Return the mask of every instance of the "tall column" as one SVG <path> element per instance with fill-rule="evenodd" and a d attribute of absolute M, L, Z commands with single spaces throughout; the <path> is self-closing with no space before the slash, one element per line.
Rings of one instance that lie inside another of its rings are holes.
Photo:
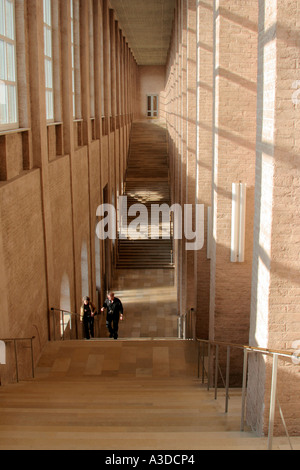
<path fill-rule="evenodd" d="M 187 130 L 187 153 L 186 162 L 187 180 L 186 193 L 187 203 L 193 205 L 193 209 L 195 209 L 196 197 L 196 152 L 197 130 L 196 126 L 197 114 L 196 91 L 196 51 L 197 47 L 196 26 L 197 19 L 196 12 L 196 4 L 195 0 L 188 0 L 187 5 L 187 65 Z M 187 265 L 187 298 L 186 309 L 196 308 L 197 288 L 197 274 L 195 271 L 195 251 L 187 251 L 186 255 Z M 195 228 L 195 210 L 193 211 L 193 225 Z"/>
<path fill-rule="evenodd" d="M 274 349 L 293 349 L 293 343 L 300 340 L 299 294 L 300 296 L 299 275 L 300 264 L 299 235 L 300 171 L 299 163 L 300 145 L 300 134 L 299 130 L 300 112 L 299 93 L 295 91 L 299 82 L 299 44 L 300 25 L 299 20 L 300 0 L 289 2 L 282 0 L 259 0 L 258 106 L 258 115 L 254 244 L 250 338 L 251 344 Z M 248 421 L 260 433 L 267 430 L 270 389 L 271 362 L 262 359 L 257 361 L 253 358 L 250 363 L 248 407 Z M 291 434 L 300 434 L 300 417 L 295 412 L 299 402 L 299 382 L 296 378 L 299 373 L 299 366 L 280 361 L 278 392 L 280 403 L 283 409 L 288 429 Z"/>
<path fill-rule="evenodd" d="M 183 6 L 181 0 L 178 0 L 177 5 L 177 51 L 177 88 L 176 97 L 177 103 L 176 107 L 177 129 L 177 163 L 176 167 L 177 175 L 177 200 L 179 204 L 183 205 L 182 196 L 182 187 L 183 181 L 182 177 L 183 167 L 182 163 L 183 159 L 182 132 L 183 127 L 182 98 L 183 89 L 182 78 L 183 63 L 182 50 L 182 20 Z M 184 249 L 183 240 L 179 240 L 177 246 L 178 268 L 178 288 L 179 310 L 182 315 L 184 313 L 185 307 L 182 302 L 184 291 L 184 285 L 186 281 L 186 273 L 184 269 L 183 257 L 184 255 Z"/>
<path fill-rule="evenodd" d="M 31 115 L 33 160 L 35 167 L 40 168 L 41 172 L 41 184 L 43 211 L 44 215 L 45 259 L 47 271 L 47 281 L 48 287 L 47 291 L 48 303 L 48 308 L 50 309 L 54 300 L 54 288 L 53 284 L 54 274 L 53 245 L 51 219 L 51 208 L 49 194 L 49 173 L 48 160 L 47 137 L 46 105 L 45 96 L 45 81 L 44 58 L 43 4 L 37 0 L 30 0 L 28 3 L 28 20 L 30 25 L 29 32 L 29 45 L 30 53 L 29 57 L 30 79 L 30 89 L 32 116 Z"/>
<path fill-rule="evenodd" d="M 179 55 L 179 25 L 180 5 L 179 0 L 176 1 L 174 28 L 174 51 L 173 72 L 174 74 L 173 79 L 172 102 L 173 126 L 173 146 L 172 150 L 173 160 L 173 175 L 174 201 L 176 204 L 180 204 L 180 194 L 179 190 L 180 186 L 179 175 L 180 177 L 179 168 L 179 142 L 178 107 L 179 87 L 178 83 Z M 177 284 L 178 306 L 178 311 L 180 314 L 180 306 L 181 284 L 182 280 L 181 259 L 180 255 L 181 253 L 181 246 L 180 241 L 174 239 L 174 249 L 175 273 Z"/>
<path fill-rule="evenodd" d="M 104 84 L 104 104 L 105 120 L 105 124 L 109 131 L 109 123 L 111 112 L 111 91 L 110 68 L 110 46 L 109 23 L 109 17 L 108 0 L 103 0 L 103 9 L 102 13 L 103 17 L 103 66 L 104 70 L 103 74 Z"/>
<path fill-rule="evenodd" d="M 187 135 L 188 127 L 187 118 L 188 114 L 187 85 L 187 57 L 188 59 L 187 50 L 187 33 L 188 11 L 188 2 L 181 0 L 181 55 L 182 59 L 181 72 L 182 96 L 181 101 L 181 116 L 182 120 L 181 139 L 182 152 L 181 161 L 181 202 L 182 208 L 188 203 L 187 198 L 188 183 L 187 170 Z M 186 241 L 183 235 L 181 242 L 181 267 L 182 271 L 181 294 L 180 300 L 181 302 L 180 311 L 184 314 L 187 310 L 187 285 L 188 281 L 187 270 L 187 252 L 185 248 Z M 184 219 L 182 222 L 183 233 L 184 235 Z"/>
<path fill-rule="evenodd" d="M 213 151 L 212 146 L 213 124 L 213 66 L 214 36 L 213 21 L 214 17 L 213 0 L 201 1 L 197 0 L 197 157 L 196 178 L 197 204 L 205 204 L 205 222 L 204 233 L 205 243 L 203 249 L 195 252 L 196 258 L 197 280 L 197 303 L 196 307 L 197 317 L 197 334 L 199 338 L 207 339 L 209 332 L 209 311 L 210 289 L 210 253 L 208 253 L 208 242 L 212 241 L 207 239 L 208 217 L 208 209 L 211 205 L 212 169 L 212 159 Z"/>
<path fill-rule="evenodd" d="M 103 23 L 102 14 L 102 10 L 100 0 L 93 0 L 94 6 L 94 13 L 93 17 L 94 25 L 94 50 L 95 62 L 94 66 L 95 80 L 95 108 L 96 130 L 96 136 L 99 140 L 102 136 L 102 92 L 101 79 L 102 57 L 103 52 L 101 49 L 101 43 Z"/>
<path fill-rule="evenodd" d="M 90 116 L 91 118 L 91 109 L 90 86 L 90 52 L 89 43 L 90 45 L 89 36 L 89 8 L 90 4 L 88 1 L 80 2 L 80 52 L 81 74 L 81 100 L 82 118 L 84 122 L 84 144 L 89 144 L 92 137 Z"/>
<path fill-rule="evenodd" d="M 110 148 L 110 160 L 109 165 L 111 169 L 111 190 L 113 198 L 112 202 L 116 208 L 117 198 L 117 190 L 118 172 L 116 160 L 116 114 L 117 110 L 116 81 L 116 49 L 115 26 L 115 17 L 114 10 L 109 10 L 109 19 L 110 41 L 110 75 L 111 97 L 111 105 L 110 128 L 111 135 L 109 144 Z"/>
<path fill-rule="evenodd" d="M 109 10 L 109 19 L 110 41 L 110 69 L 111 91 L 111 116 L 113 124 L 112 129 L 115 130 L 115 121 L 117 109 L 116 84 L 116 49 L 115 26 L 115 17 L 114 10 Z"/>
<path fill-rule="evenodd" d="M 211 270 L 210 339 L 241 343 L 248 342 L 249 334 L 253 235 L 255 168 L 256 110 L 257 71 L 257 35 L 258 7 L 257 0 L 238 1 L 228 0 L 217 0 L 214 4 L 214 73 L 213 168 L 213 240 Z M 231 263 L 231 254 L 232 183 L 247 183 L 246 236 L 245 261 L 241 263 Z"/>
<path fill-rule="evenodd" d="M 120 41 L 119 26 L 118 21 L 115 21 L 115 30 L 116 52 L 116 127 L 118 143 L 119 148 L 116 153 L 116 162 L 118 173 L 117 182 L 117 186 L 119 195 L 122 195 L 123 169 L 123 151 L 124 153 L 123 144 L 123 140 L 122 136 L 123 134 L 123 130 L 121 124 L 121 85 L 120 81 L 121 73 L 120 47 Z"/>

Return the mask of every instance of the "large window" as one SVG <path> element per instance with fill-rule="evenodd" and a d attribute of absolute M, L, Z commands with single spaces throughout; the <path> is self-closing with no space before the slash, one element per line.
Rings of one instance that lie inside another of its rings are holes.
<path fill-rule="evenodd" d="M 95 65 L 94 56 L 94 27 L 93 4 L 93 0 L 90 0 L 89 5 L 89 38 L 90 66 L 90 95 L 91 113 L 91 117 L 95 119 L 95 78 L 94 63 Z"/>
<path fill-rule="evenodd" d="M 54 102 L 53 79 L 53 59 L 52 36 L 52 23 L 51 0 L 43 0 L 44 12 L 44 45 L 45 67 L 45 75 L 46 97 L 46 117 L 48 122 L 54 121 Z"/>
<path fill-rule="evenodd" d="M 79 0 L 70 0 L 71 4 L 71 32 L 72 66 L 72 82 L 73 104 L 73 115 L 74 119 L 81 119 L 81 84 L 80 61 L 80 16 Z"/>
<path fill-rule="evenodd" d="M 10 129 L 18 127 L 17 82 L 16 59 L 16 44 L 15 21 L 15 0 L 0 0 L 0 129 Z"/>

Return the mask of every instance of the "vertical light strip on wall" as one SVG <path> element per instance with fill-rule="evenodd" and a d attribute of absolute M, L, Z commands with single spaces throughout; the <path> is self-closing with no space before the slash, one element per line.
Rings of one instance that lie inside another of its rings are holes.
<path fill-rule="evenodd" d="M 75 120 L 76 114 L 76 102 L 75 81 L 75 48 L 74 19 L 74 1 L 70 0 L 70 4 L 71 8 L 70 7 L 71 14 L 70 12 L 71 20 L 71 45 L 72 65 L 72 85 L 73 105 L 73 117 Z"/>
<path fill-rule="evenodd" d="M 2 341 L 0 341 L 0 364 L 5 365 L 6 363 L 6 346 L 4 342 Z"/>
<path fill-rule="evenodd" d="M 231 235 L 231 262 L 245 262 L 245 236 L 246 214 L 246 184 L 240 183 L 232 183 L 232 212 Z"/>
<path fill-rule="evenodd" d="M 208 207 L 207 210 L 208 219 L 207 222 L 207 259 L 211 259 L 212 240 L 213 233 L 212 214 L 212 207 Z"/>

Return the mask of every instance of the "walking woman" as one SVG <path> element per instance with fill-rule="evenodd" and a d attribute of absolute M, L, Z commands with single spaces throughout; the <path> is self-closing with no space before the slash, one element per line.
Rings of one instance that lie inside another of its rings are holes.
<path fill-rule="evenodd" d="M 83 321 L 85 334 L 85 338 L 89 341 L 90 337 L 94 338 L 94 318 L 96 314 L 96 310 L 95 306 L 91 302 L 89 297 L 84 297 L 83 299 L 83 303 L 81 307 L 81 321 Z"/>

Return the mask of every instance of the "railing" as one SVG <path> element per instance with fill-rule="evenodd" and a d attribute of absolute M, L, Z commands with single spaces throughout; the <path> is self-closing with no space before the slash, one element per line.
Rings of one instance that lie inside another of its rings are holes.
<path fill-rule="evenodd" d="M 214 377 L 215 399 L 217 399 L 219 378 L 219 372 L 221 376 L 225 389 L 225 413 L 228 413 L 230 394 L 229 396 L 230 373 L 231 349 L 237 349 L 243 351 L 244 356 L 243 365 L 242 396 L 241 425 L 241 431 L 245 431 L 245 416 L 247 388 L 248 360 L 250 354 L 257 353 L 265 356 L 269 356 L 273 357 L 272 375 L 272 379 L 270 397 L 269 426 L 268 424 L 268 450 L 272 450 L 273 446 L 273 442 L 275 415 L 276 404 L 278 405 L 282 422 L 291 448 L 293 450 L 291 441 L 281 407 L 277 397 L 278 358 L 292 359 L 295 355 L 294 353 L 236 344 L 205 340 L 196 339 L 198 346 L 198 378 L 200 378 L 201 364 L 202 366 L 202 384 L 205 380 L 205 374 L 207 377 L 207 387 L 209 391 L 212 383 L 213 360 L 215 360 Z M 226 376 L 224 381 L 219 364 L 219 360 L 220 348 L 226 348 Z M 205 358 L 208 358 L 207 371 L 205 367 Z M 213 356 L 213 349 L 216 351 Z"/>
<path fill-rule="evenodd" d="M 30 342 L 31 358 L 31 364 L 32 378 L 36 377 L 35 376 L 34 360 L 33 347 L 33 341 L 35 338 L 34 336 L 30 338 L 18 338 L 0 339 L 3 343 L 7 344 L 8 343 L 13 343 L 14 347 L 15 364 L 16 374 L 16 381 L 19 382 L 19 357 L 17 345 L 18 342 Z"/>
<path fill-rule="evenodd" d="M 52 316 L 52 328 L 50 325 L 50 339 L 56 342 L 58 334 L 62 341 L 67 339 L 72 340 L 72 339 L 77 340 L 84 338 L 83 329 L 82 316 L 79 314 L 65 310 L 55 308 L 51 308 L 51 310 L 49 313 L 49 323 L 51 326 L 51 314 Z M 100 337 L 100 324 L 99 315 L 95 315 L 94 319 L 95 321 L 95 337 Z M 59 322 L 57 317 L 59 313 Z"/>
<path fill-rule="evenodd" d="M 183 315 L 178 316 L 178 337 L 179 339 L 190 340 L 196 340 L 196 316 L 195 311 L 192 307 L 188 312 Z"/>

